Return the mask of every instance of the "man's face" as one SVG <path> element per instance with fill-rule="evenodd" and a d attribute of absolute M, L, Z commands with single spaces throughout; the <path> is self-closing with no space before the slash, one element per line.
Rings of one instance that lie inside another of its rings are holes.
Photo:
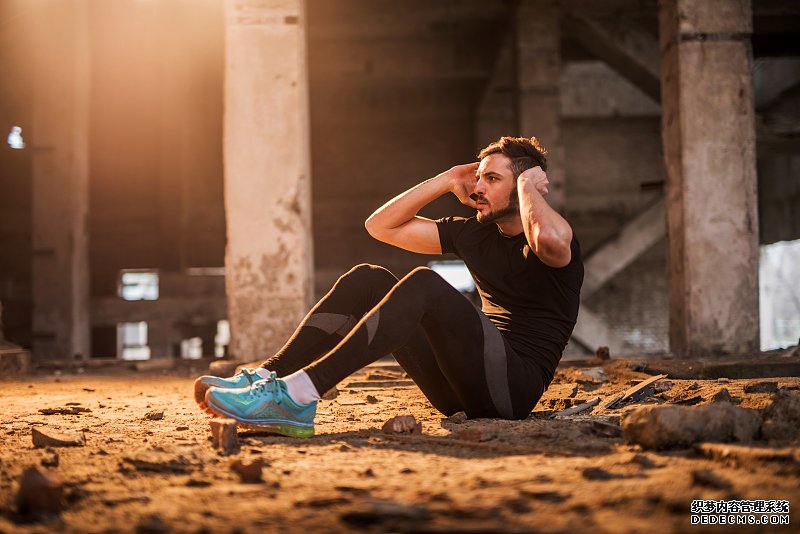
<path fill-rule="evenodd" d="M 502 154 L 491 154 L 481 160 L 477 172 L 477 181 L 473 192 L 477 197 L 476 203 L 478 211 L 477 220 L 484 223 L 497 222 L 515 216 L 519 214 L 519 206 L 516 185 L 510 165 L 511 161 L 508 157 Z"/>

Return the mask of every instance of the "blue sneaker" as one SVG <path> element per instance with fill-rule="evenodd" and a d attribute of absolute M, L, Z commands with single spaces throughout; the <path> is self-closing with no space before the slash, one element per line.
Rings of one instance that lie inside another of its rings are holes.
<path fill-rule="evenodd" d="M 210 387 L 214 387 L 234 389 L 239 388 L 246 387 L 263 378 L 256 373 L 257 368 L 243 368 L 231 377 L 226 378 L 209 375 L 205 375 L 198 378 L 194 384 L 194 397 L 196 402 L 203 410 L 208 412 L 207 406 L 205 400 L 205 394 Z"/>
<path fill-rule="evenodd" d="M 277 378 L 276 373 L 272 372 L 270 377 L 255 382 L 248 387 L 235 389 L 212 387 L 206 393 L 205 401 L 209 410 L 217 416 L 234 419 L 242 426 L 292 437 L 310 437 L 314 435 L 314 419 L 316 412 L 316 402 L 301 405 L 295 402 L 288 394 L 285 382 Z"/>

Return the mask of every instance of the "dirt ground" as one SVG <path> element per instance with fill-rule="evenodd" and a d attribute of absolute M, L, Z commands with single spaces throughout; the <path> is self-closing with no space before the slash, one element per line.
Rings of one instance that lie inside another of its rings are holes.
<path fill-rule="evenodd" d="M 209 417 L 194 404 L 191 383 L 200 369 L 165 372 L 68 373 L 2 381 L 0 424 L 0 532 L 333 532 L 352 531 L 375 532 L 800 532 L 800 449 L 797 437 L 779 442 L 760 441 L 715 455 L 703 454 L 698 447 L 652 452 L 624 442 L 619 416 L 644 404 L 708 404 L 724 388 L 735 405 L 762 410 L 771 405 L 776 388 L 797 394 L 800 377 L 748 380 L 663 380 L 657 393 L 631 405 L 552 419 L 550 413 L 595 397 L 608 398 L 651 376 L 634 370 L 626 362 L 612 360 L 593 367 L 563 367 L 532 415 L 525 421 L 465 420 L 462 413 L 446 419 L 435 411 L 398 367 L 388 364 L 371 367 L 342 382 L 338 397 L 319 403 L 315 438 L 301 440 L 239 430 L 240 451 L 224 456 L 210 444 Z M 691 526 L 691 500 L 774 499 L 791 502 L 789 526 Z M 17 495 L 22 471 L 34 465 L 63 485 L 63 509 L 59 515 L 31 518 L 17 513 Z M 31 427 L 85 434 L 84 447 L 34 448 Z M 381 424 L 395 415 L 413 415 L 423 426 L 422 435 L 382 433 Z M 264 460 L 263 483 L 243 483 L 230 466 L 233 460 Z M 747 393 L 743 389 L 762 382 L 770 382 L 763 392 Z"/>

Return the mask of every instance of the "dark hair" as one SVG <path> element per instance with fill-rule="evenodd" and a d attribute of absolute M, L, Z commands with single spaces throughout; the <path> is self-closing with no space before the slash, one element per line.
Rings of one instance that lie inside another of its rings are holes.
<path fill-rule="evenodd" d="M 546 151 L 535 137 L 528 138 L 503 136 L 498 140 L 491 143 L 479 152 L 478 159 L 482 159 L 490 155 L 499 153 L 507 156 L 510 160 L 510 166 L 515 179 L 524 171 L 534 167 L 539 166 L 545 171 L 547 170 Z"/>

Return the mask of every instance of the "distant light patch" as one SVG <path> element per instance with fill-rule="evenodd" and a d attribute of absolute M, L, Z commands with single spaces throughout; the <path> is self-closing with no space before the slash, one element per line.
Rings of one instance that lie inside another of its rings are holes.
<path fill-rule="evenodd" d="M 188 359 L 200 359 L 203 355 L 202 340 L 199 336 L 181 340 L 181 358 Z"/>
<path fill-rule="evenodd" d="M 800 287 L 797 282 L 800 278 L 800 240 L 780 242 L 761 247 L 759 271 L 760 344 L 763 351 L 772 350 L 792 346 L 800 343 Z"/>
<path fill-rule="evenodd" d="M 230 343 L 230 325 L 228 320 L 219 320 L 217 323 L 217 332 L 215 336 L 215 357 L 225 357 L 227 347 Z"/>
<path fill-rule="evenodd" d="M 7 142 L 10 148 L 20 150 L 25 148 L 25 143 L 22 136 L 22 128 L 18 126 L 12 126 L 12 127 L 7 137 Z"/>
<path fill-rule="evenodd" d="M 124 360 L 148 360 L 151 356 L 150 349 L 147 343 L 147 336 L 148 330 L 146 322 L 126 322 L 117 324 L 117 332 L 118 357 Z"/>
<path fill-rule="evenodd" d="M 159 274 L 155 271 L 122 271 L 120 279 L 119 292 L 119 296 L 125 300 L 131 301 L 146 300 L 157 300 L 159 297 Z"/>
<path fill-rule="evenodd" d="M 465 293 L 469 293 L 475 291 L 475 285 L 470 273 L 463 261 L 440 261 L 430 262 L 428 265 L 433 271 L 437 273 L 456 289 L 460 292 Z"/>

